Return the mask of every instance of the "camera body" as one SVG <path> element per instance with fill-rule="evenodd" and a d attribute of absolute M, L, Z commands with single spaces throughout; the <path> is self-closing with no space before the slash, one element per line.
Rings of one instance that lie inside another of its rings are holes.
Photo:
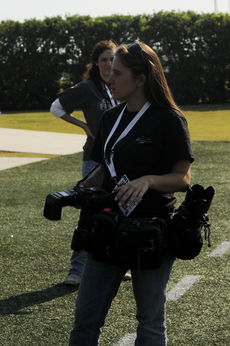
<path fill-rule="evenodd" d="M 96 212 L 102 209 L 115 203 L 114 200 L 114 193 L 108 193 L 103 189 L 98 187 L 84 188 L 80 189 L 77 185 L 72 191 L 72 189 L 54 193 L 49 194 L 46 199 L 43 216 L 52 221 L 60 220 L 61 216 L 62 208 L 66 206 L 74 206 L 79 205 L 83 209 Z"/>

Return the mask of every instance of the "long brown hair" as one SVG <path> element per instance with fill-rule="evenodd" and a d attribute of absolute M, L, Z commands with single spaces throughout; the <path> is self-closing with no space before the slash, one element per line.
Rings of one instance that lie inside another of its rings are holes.
<path fill-rule="evenodd" d="M 130 53 L 127 49 L 128 45 L 122 45 L 116 50 L 115 56 L 119 56 L 123 65 L 131 70 L 133 77 L 136 78 L 143 74 L 146 76 L 146 81 L 144 90 L 146 99 L 151 102 L 162 107 L 167 108 L 173 108 L 179 110 L 179 108 L 174 100 L 167 83 L 160 60 L 156 53 L 147 45 L 143 43 L 138 42 L 142 49 L 142 55 L 143 59 L 137 54 Z"/>
<path fill-rule="evenodd" d="M 101 41 L 96 44 L 93 49 L 91 57 L 92 61 L 92 62 L 87 65 L 86 68 L 87 68 L 84 74 L 83 75 L 83 81 L 87 80 L 92 79 L 99 75 L 99 69 L 97 65 L 96 64 L 98 61 L 99 56 L 106 50 L 115 50 L 117 47 L 115 43 L 113 41 L 109 40 L 110 41 Z"/>

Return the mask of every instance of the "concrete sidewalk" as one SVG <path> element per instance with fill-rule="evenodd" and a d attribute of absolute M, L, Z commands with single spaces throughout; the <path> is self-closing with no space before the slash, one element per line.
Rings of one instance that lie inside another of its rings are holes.
<path fill-rule="evenodd" d="M 65 155 L 83 151 L 83 146 L 86 140 L 86 135 L 68 134 L 60 133 L 56 133 L 37 131 L 32 131 L 12 129 L 0 128 L 0 151 L 21 152 L 41 154 L 50 154 Z M 6 169 L 33 162 L 39 161 L 46 158 L 22 158 L 0 157 L 0 170 Z"/>

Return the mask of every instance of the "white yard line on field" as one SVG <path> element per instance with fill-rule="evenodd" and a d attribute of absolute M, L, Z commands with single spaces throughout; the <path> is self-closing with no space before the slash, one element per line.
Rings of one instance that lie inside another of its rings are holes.
<path fill-rule="evenodd" d="M 201 276 L 187 275 L 184 278 L 174 286 L 167 294 L 167 301 L 176 301 L 181 298 L 181 296 L 185 294 L 187 290 L 189 290 L 193 285 L 200 277 Z"/>
<path fill-rule="evenodd" d="M 115 346 L 133 346 L 135 341 L 136 335 L 136 333 L 129 333 L 131 334 L 126 334 L 119 342 L 114 345 Z"/>
<path fill-rule="evenodd" d="M 180 299 L 195 283 L 200 277 L 201 276 L 187 275 L 175 285 L 167 294 L 167 301 L 176 301 Z M 207 256 L 209 257 L 220 257 L 226 253 L 230 248 L 230 242 L 228 241 L 224 241 L 221 245 L 217 246 L 218 247 Z M 124 336 L 115 346 L 133 346 L 135 341 L 136 335 L 136 333 L 129 333 Z"/>
<path fill-rule="evenodd" d="M 225 241 L 220 245 L 213 251 L 207 256 L 209 257 L 220 257 L 225 254 L 224 253 L 230 249 L 230 243 L 229 241 Z"/>

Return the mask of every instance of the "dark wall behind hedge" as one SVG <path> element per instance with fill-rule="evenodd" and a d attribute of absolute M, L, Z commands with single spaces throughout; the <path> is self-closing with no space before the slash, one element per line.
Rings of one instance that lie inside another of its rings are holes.
<path fill-rule="evenodd" d="M 4 21 L 0 23 L 0 110 L 7 110 L 48 109 L 55 98 L 58 91 L 73 85 L 80 81 L 86 65 L 90 60 L 90 54 L 93 47 L 100 40 L 112 39 L 118 43 L 127 43 L 139 40 L 151 46 L 159 55 L 170 87 L 178 104 L 192 104 L 200 102 L 209 103 L 230 102 L 230 16 L 226 14 L 197 14 L 193 12 L 160 12 L 149 15 L 127 16 L 115 15 L 107 17 L 73 16 L 64 19 L 60 17 L 48 18 L 42 21 L 34 19 L 22 23 L 11 21 Z"/>

